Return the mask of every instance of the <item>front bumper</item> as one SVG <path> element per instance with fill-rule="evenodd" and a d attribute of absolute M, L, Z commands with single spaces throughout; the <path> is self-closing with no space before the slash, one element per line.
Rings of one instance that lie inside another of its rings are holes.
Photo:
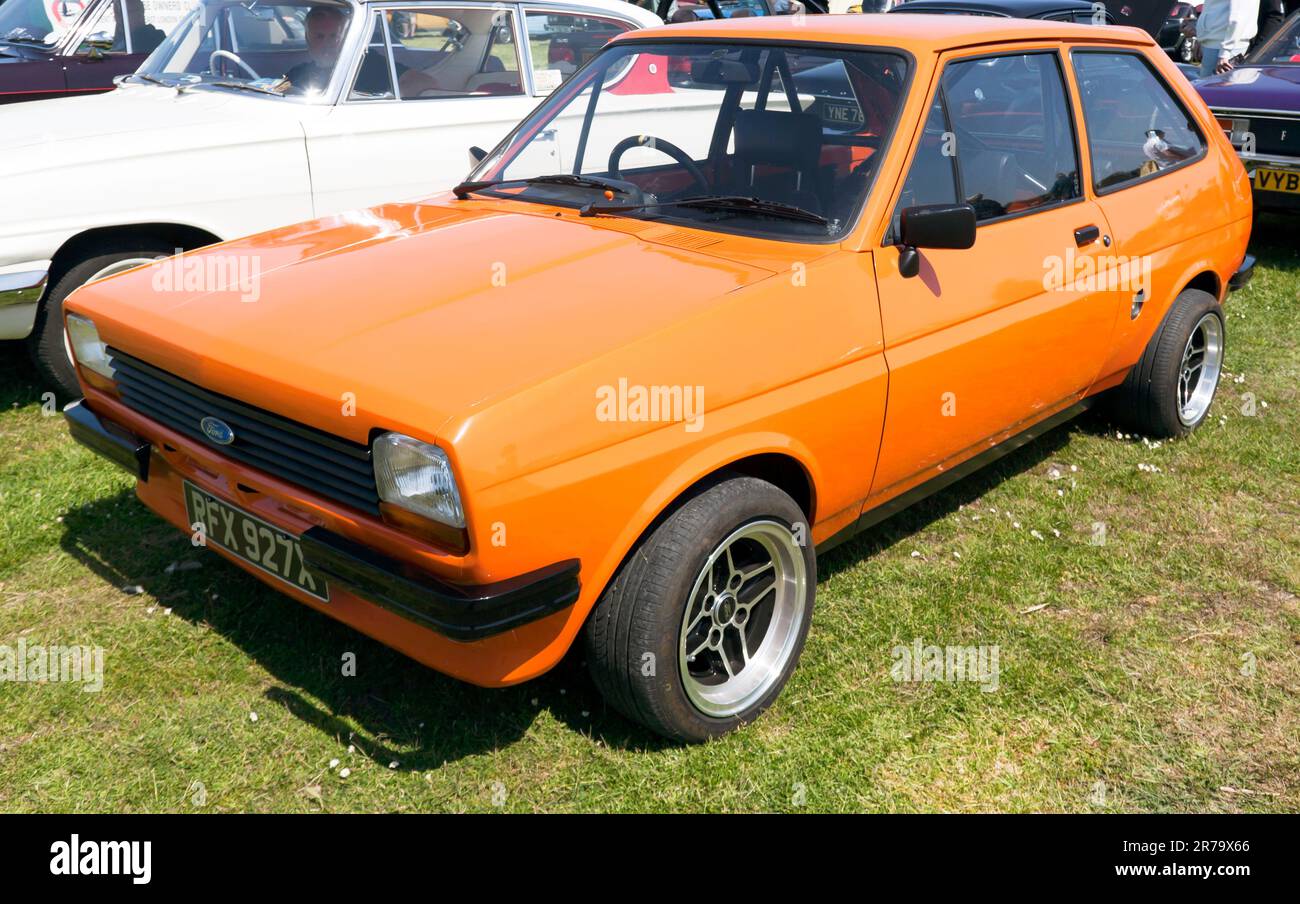
<path fill-rule="evenodd" d="M 571 559 L 513 578 L 487 584 L 467 585 L 453 584 L 325 528 L 314 525 L 301 534 L 299 539 L 305 564 L 362 601 L 375 605 L 409 622 L 457 641 L 472 641 L 490 637 L 527 625 L 572 606 L 580 595 L 579 562 Z M 74 440 L 125 469 L 142 482 L 149 481 L 151 465 L 151 443 L 112 421 L 100 417 L 82 401 L 70 404 L 63 411 Z"/>
<path fill-rule="evenodd" d="M 567 608 L 577 601 L 580 590 L 578 561 L 572 559 L 502 582 L 472 586 L 452 586 L 409 568 L 383 554 L 321 527 L 312 527 L 300 537 L 304 560 L 310 568 L 379 606 L 452 639 L 470 641 L 502 633 Z"/>
<path fill-rule="evenodd" d="M 135 475 L 139 480 L 148 482 L 151 447 L 149 443 L 137 437 L 119 425 L 101 419 L 80 400 L 65 406 L 64 413 L 72 438 L 97 454 L 117 464 Z"/>
<path fill-rule="evenodd" d="M 40 300 L 44 292 L 48 276 L 50 261 L 34 261 L 0 268 L 0 307 L 11 305 L 35 303 Z"/>
<path fill-rule="evenodd" d="M 31 333 L 37 313 L 38 303 L 44 294 L 47 284 L 49 261 L 31 261 L 0 267 L 0 340 L 13 340 L 26 338 Z"/>

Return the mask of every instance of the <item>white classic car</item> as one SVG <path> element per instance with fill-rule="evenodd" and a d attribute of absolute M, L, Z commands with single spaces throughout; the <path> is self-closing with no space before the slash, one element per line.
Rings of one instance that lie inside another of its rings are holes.
<path fill-rule="evenodd" d="M 514 3 L 336 0 L 202 0 L 140 68 L 105 95 L 33 102 L 3 109 L 0 125 L 0 339 L 28 339 L 41 372 L 66 398 L 79 395 L 62 327 L 62 300 L 79 286 L 155 258 L 282 225 L 386 202 L 421 198 L 455 186 L 471 166 L 472 148 L 491 148 L 616 32 L 662 24 L 653 14 L 621 0 L 538 0 Z"/>

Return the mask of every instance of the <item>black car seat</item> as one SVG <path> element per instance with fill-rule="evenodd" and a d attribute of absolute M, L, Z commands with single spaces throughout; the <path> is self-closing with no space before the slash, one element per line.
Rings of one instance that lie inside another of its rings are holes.
<path fill-rule="evenodd" d="M 734 167 L 733 180 L 735 193 L 794 205 L 818 213 L 822 212 L 819 164 L 822 145 L 822 128 L 820 119 L 816 114 L 761 110 L 743 110 L 737 113 L 734 128 Z"/>

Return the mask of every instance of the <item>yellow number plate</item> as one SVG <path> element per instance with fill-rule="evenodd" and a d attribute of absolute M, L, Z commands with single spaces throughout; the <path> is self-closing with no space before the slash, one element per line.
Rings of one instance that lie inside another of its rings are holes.
<path fill-rule="evenodd" d="M 1254 172 L 1254 185 L 1256 189 L 1296 194 L 1300 194 L 1300 173 L 1282 171 L 1263 168 L 1257 168 Z"/>

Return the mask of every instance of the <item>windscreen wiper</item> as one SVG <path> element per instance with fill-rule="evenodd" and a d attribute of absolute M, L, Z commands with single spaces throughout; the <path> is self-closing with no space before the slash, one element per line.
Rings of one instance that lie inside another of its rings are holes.
<path fill-rule="evenodd" d="M 215 81 L 205 83 L 207 86 L 216 87 L 228 88 L 255 92 L 278 97 L 284 97 L 283 90 L 276 90 L 271 87 L 242 82 Z"/>
<path fill-rule="evenodd" d="M 821 226 L 828 226 L 829 222 L 825 217 L 800 207 L 753 197 L 730 195 L 716 195 L 695 197 L 671 201 L 660 201 L 643 204 L 604 204 L 594 203 L 584 206 L 580 212 L 580 216 L 592 216 L 604 213 L 618 213 L 641 209 L 675 206 L 696 207 L 770 216 L 811 223 Z"/>
<path fill-rule="evenodd" d="M 135 72 L 126 77 L 130 80 L 137 79 L 166 87 L 175 87 L 175 83 L 166 82 L 149 74 L 145 73 Z"/>
<path fill-rule="evenodd" d="M 612 191 L 622 194 L 627 194 L 629 189 L 626 184 L 596 176 L 588 176 L 572 174 L 551 174 L 522 179 L 500 179 L 462 182 L 452 189 L 453 195 L 463 201 L 471 193 L 504 184 L 545 184 L 595 188 Z"/>

